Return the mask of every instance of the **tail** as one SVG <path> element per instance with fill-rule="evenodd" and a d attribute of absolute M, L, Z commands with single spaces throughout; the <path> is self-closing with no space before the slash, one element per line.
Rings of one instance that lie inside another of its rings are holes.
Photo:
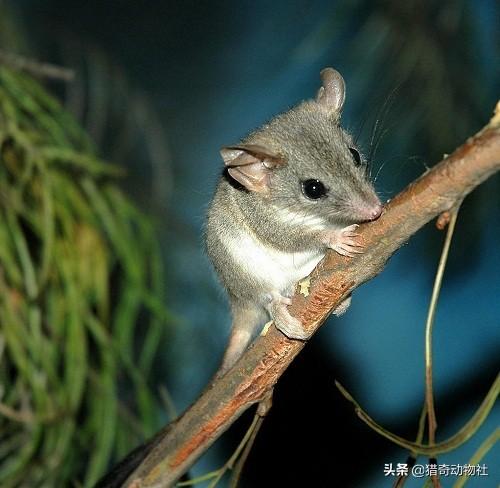
<path fill-rule="evenodd" d="M 228 344 L 226 348 L 221 366 L 215 376 L 220 377 L 232 367 L 241 356 L 248 346 L 258 330 L 259 326 L 262 325 L 265 319 L 264 311 L 261 307 L 254 304 L 243 303 L 233 300 L 231 301 L 232 315 L 233 320 L 231 332 Z"/>

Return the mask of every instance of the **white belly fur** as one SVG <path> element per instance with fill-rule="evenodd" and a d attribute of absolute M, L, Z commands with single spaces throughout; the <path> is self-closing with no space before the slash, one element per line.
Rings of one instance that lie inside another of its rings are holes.
<path fill-rule="evenodd" d="M 317 230 L 325 230 L 328 226 L 327 222 L 321 217 L 317 216 L 310 215 L 305 213 L 299 213 L 290 209 L 278 207 L 274 207 L 276 216 L 284 223 L 293 224 L 297 225 L 303 228 L 307 228 L 312 231 Z"/>
<path fill-rule="evenodd" d="M 264 294 L 273 291 L 278 291 L 283 294 L 287 292 L 295 283 L 309 274 L 324 256 L 324 251 L 312 251 L 292 253 L 283 252 L 267 247 L 254 237 L 250 235 L 245 235 L 230 239 L 228 243 L 228 252 L 239 264 L 257 279 L 262 282 L 265 288 L 262 290 Z"/>

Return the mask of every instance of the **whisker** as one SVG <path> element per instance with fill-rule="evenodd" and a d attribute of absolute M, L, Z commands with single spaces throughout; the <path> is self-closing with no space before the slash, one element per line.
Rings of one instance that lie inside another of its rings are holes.
<path fill-rule="evenodd" d="M 381 108 L 377 111 L 376 121 L 373 128 L 370 140 L 370 151 L 368 156 L 368 160 L 372 161 L 374 157 L 379 145 L 381 140 L 386 133 L 386 131 L 379 132 L 380 128 L 384 125 L 386 119 L 391 109 L 395 99 L 396 94 L 399 90 L 403 82 L 400 82 L 394 87 L 386 98 Z"/>

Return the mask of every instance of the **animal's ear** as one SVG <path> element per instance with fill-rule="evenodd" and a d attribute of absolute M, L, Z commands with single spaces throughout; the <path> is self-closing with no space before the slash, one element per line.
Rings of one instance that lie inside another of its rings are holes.
<path fill-rule="evenodd" d="M 332 116 L 336 119 L 340 119 L 341 113 L 344 105 L 346 88 L 344 80 L 340 73 L 332 68 L 325 68 L 320 73 L 322 85 L 317 94 L 316 98 L 316 102 Z"/>
<path fill-rule="evenodd" d="M 223 147 L 221 150 L 221 155 L 231 177 L 237 181 L 250 191 L 261 192 L 268 192 L 270 176 L 272 170 L 285 164 L 285 160 L 282 156 L 263 146 L 254 144 L 240 144 L 242 145 Z"/>

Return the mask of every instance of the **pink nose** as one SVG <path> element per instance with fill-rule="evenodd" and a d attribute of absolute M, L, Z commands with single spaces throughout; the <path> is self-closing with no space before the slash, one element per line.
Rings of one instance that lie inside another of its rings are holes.
<path fill-rule="evenodd" d="M 370 219 L 372 221 L 377 219 L 381 215 L 383 208 L 381 204 L 377 204 L 369 211 Z"/>

